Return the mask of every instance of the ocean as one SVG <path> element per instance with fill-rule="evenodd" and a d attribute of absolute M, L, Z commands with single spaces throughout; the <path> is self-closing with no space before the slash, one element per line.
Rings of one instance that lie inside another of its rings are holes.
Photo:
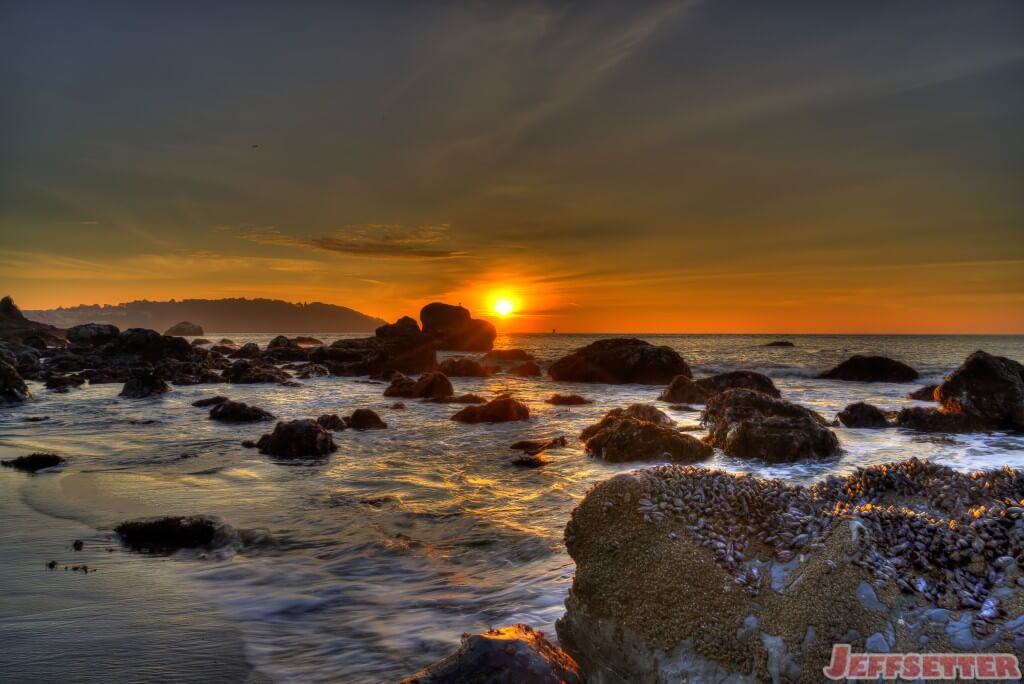
<path fill-rule="evenodd" d="M 549 378 L 453 378 L 456 391 L 491 396 L 508 391 L 530 407 L 531 419 L 522 423 L 466 425 L 449 420 L 459 406 L 405 400 L 405 410 L 391 409 L 382 383 L 360 378 L 311 378 L 298 387 L 270 385 L 205 385 L 178 387 L 160 398 L 120 399 L 120 385 L 86 386 L 61 395 L 32 382 L 33 401 L 0 408 L 0 457 L 51 450 L 71 460 L 60 472 L 31 476 L 0 468 L 0 582 L 0 678 L 7 682 L 69 681 L 388 682 L 409 674 L 455 649 L 461 634 L 523 621 L 552 637 L 574 569 L 561 540 L 570 512 L 596 481 L 648 464 L 607 464 L 586 457 L 575 435 L 613 407 L 655 402 L 662 387 L 557 383 Z M 764 347 L 775 335 L 640 335 L 653 343 L 669 345 L 683 354 L 697 376 L 737 369 L 757 370 L 771 376 L 785 398 L 817 410 L 829 419 L 850 402 L 865 401 L 890 410 L 913 403 L 904 396 L 921 385 L 937 382 L 976 349 L 1024 361 L 1024 336 L 787 336 L 795 348 Z M 804 483 L 869 464 L 919 457 L 967 470 L 1024 465 L 1024 434 L 999 433 L 963 435 L 923 434 L 899 429 L 854 430 L 838 427 L 843 454 L 835 459 L 774 466 L 717 455 L 705 465 Z M 388 430 L 335 433 L 338 450 L 323 462 L 285 465 L 240 445 L 274 424 L 217 424 L 191 402 L 218 394 L 257 405 L 286 420 L 372 407 L 388 424 Z M 219 515 L 232 532 L 215 551 L 150 558 L 125 552 L 111 537 L 113 525 L 130 517 L 197 514 Z M 816 380 L 817 373 L 856 353 L 880 353 L 913 365 L 923 376 L 911 385 Z M 574 348 L 609 335 L 501 334 L 495 348 L 524 348 L 544 366 Z M 550 463 L 533 470 L 511 466 L 515 440 L 568 435 L 568 446 L 548 452 Z M 543 402 L 553 392 L 583 394 L 595 403 L 561 408 Z M 658 405 L 682 426 L 697 426 L 699 414 Z M 223 334 L 263 345 L 274 335 Z M 92 571 L 84 575 L 62 567 L 85 563 Z M 71 551 L 72 540 L 83 539 L 83 551 Z M 26 422 L 28 416 L 50 416 L 45 422 Z M 328 342 L 339 335 L 310 333 Z"/>

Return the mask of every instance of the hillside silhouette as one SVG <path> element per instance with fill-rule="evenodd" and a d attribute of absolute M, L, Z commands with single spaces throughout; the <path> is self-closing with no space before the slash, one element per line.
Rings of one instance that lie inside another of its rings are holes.
<path fill-rule="evenodd" d="M 292 303 L 281 300 L 236 298 L 232 299 L 196 299 L 161 301 L 140 300 L 114 305 L 83 305 L 46 310 L 25 311 L 25 315 L 30 319 L 64 328 L 91 322 L 114 324 L 121 328 L 142 327 L 162 331 L 182 321 L 189 321 L 200 325 L 205 331 L 267 333 L 278 332 L 371 332 L 386 322 L 346 307 L 317 302 L 307 303 Z"/>

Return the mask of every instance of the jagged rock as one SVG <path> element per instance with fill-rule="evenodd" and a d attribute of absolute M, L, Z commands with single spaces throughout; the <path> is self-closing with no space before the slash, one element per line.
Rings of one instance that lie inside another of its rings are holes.
<path fill-rule="evenodd" d="M 562 394 L 555 393 L 545 401 L 550 404 L 555 405 L 581 405 L 593 403 L 592 401 L 577 394 L 562 395 Z"/>
<path fill-rule="evenodd" d="M 889 427 L 890 423 L 883 412 L 875 406 L 862 402 L 847 405 L 844 410 L 837 414 L 837 419 L 845 426 L 849 428 L 882 428 Z"/>
<path fill-rule="evenodd" d="M 897 383 L 910 382 L 918 378 L 918 372 L 906 364 L 883 356 L 871 356 L 855 355 L 836 366 L 820 374 L 819 378 L 847 381 L 874 382 L 888 382 Z"/>
<path fill-rule="evenodd" d="M 655 346 L 635 338 L 615 338 L 600 340 L 579 349 L 552 364 L 548 372 L 553 380 L 579 382 L 592 382 L 614 384 L 634 383 L 643 384 L 665 384 L 678 375 L 692 376 L 690 369 L 679 354 L 667 346 Z"/>
<path fill-rule="evenodd" d="M 708 459 L 713 453 L 713 449 L 690 435 L 683 434 L 666 425 L 626 416 L 607 419 L 598 424 L 599 428 L 590 433 L 585 443 L 586 453 L 609 462 L 620 462 L 662 460 L 683 463 L 691 463 Z"/>
<path fill-rule="evenodd" d="M 705 404 L 707 399 L 728 389 L 741 388 L 758 391 L 773 397 L 779 397 L 780 393 L 770 378 L 762 374 L 751 371 L 740 370 L 722 373 L 694 380 L 686 375 L 677 375 L 659 397 L 660 401 Z"/>
<path fill-rule="evenodd" d="M 10 364 L 5 361 L 0 360 L 0 403 L 18 403 L 23 402 L 31 398 L 31 393 L 27 385 L 16 369 Z"/>
<path fill-rule="evenodd" d="M 109 324 L 87 323 L 89 324 L 78 325 L 68 329 L 66 336 L 68 341 L 72 344 L 93 347 L 98 347 L 114 340 L 119 336 L 121 332 L 117 326 Z"/>
<path fill-rule="evenodd" d="M 200 336 L 204 334 L 203 328 L 196 324 L 186 321 L 182 321 L 170 327 L 164 334 L 170 336 L 189 336 L 191 337 Z"/>
<path fill-rule="evenodd" d="M 748 458 L 759 458 L 775 462 L 792 461 L 807 458 L 821 458 L 833 456 L 840 452 L 838 439 L 820 415 L 804 407 L 751 390 L 743 389 L 731 389 L 710 398 L 702 415 L 702 422 L 709 428 L 707 442 L 733 456 Z"/>
<path fill-rule="evenodd" d="M 53 467 L 65 462 L 65 459 L 55 454 L 47 453 L 33 453 L 25 456 L 20 456 L 13 459 L 0 461 L 3 466 L 26 472 L 34 473 L 41 470 Z"/>
<path fill-rule="evenodd" d="M 542 632 L 536 631 L 525 625 L 518 624 L 475 635 L 464 635 L 459 649 L 445 658 L 402 680 L 399 684 L 582 684 L 583 679 L 574 660 L 545 638 Z"/>
<path fill-rule="evenodd" d="M 944 411 L 964 413 L 996 429 L 1024 430 L 1024 365 L 1009 358 L 994 356 L 978 350 L 969 356 L 936 390 L 935 397 L 940 403 Z"/>
<path fill-rule="evenodd" d="M 447 358 L 439 364 L 438 370 L 448 377 L 487 377 L 488 373 L 485 370 L 479 363 L 472 359 L 461 357 Z"/>
<path fill-rule="evenodd" d="M 924 401 L 936 401 L 935 392 L 939 385 L 927 385 L 911 392 L 905 396 L 909 399 Z"/>
<path fill-rule="evenodd" d="M 452 416 L 452 420 L 469 423 L 490 422 L 501 422 L 529 420 L 529 410 L 526 405 L 508 396 L 502 396 L 482 405 L 470 405 L 462 409 Z"/>
<path fill-rule="evenodd" d="M 542 373 L 540 368 L 534 361 L 528 361 L 524 363 L 513 367 L 509 369 L 509 372 L 521 377 L 539 377 Z"/>
<path fill-rule="evenodd" d="M 322 457 L 336 450 L 331 434 L 315 421 L 311 419 L 303 419 L 277 423 L 272 433 L 263 435 L 257 442 L 257 446 L 262 453 L 280 458 L 293 459 Z"/>
<path fill-rule="evenodd" d="M 127 398 L 144 398 L 169 392 L 171 388 L 160 376 L 150 370 L 140 369 L 133 374 L 124 385 L 119 396 Z"/>
<path fill-rule="evenodd" d="M 435 349 L 461 351 L 488 351 L 492 348 L 497 330 L 489 322 L 472 318 L 468 310 L 463 307 L 434 302 L 422 307 L 420 314 L 423 335 L 431 338 Z"/>
<path fill-rule="evenodd" d="M 191 405 L 194 407 L 202 408 L 228 402 L 229 398 L 225 396 L 217 395 L 218 396 L 208 397 L 194 401 Z"/>
<path fill-rule="evenodd" d="M 451 398 L 455 390 L 448 378 L 442 371 L 432 371 L 423 374 L 416 381 L 398 373 L 392 380 L 390 385 L 384 392 L 384 396 L 406 398 L 424 398 L 434 400 L 445 400 Z"/>
<path fill-rule="evenodd" d="M 210 410 L 209 415 L 210 419 L 226 422 L 252 422 L 270 420 L 274 418 L 272 414 L 256 406 L 249 405 L 242 402 L 228 401 L 218 403 Z"/>
<path fill-rule="evenodd" d="M 383 429 L 387 428 L 387 424 L 381 419 L 377 413 L 370 409 L 361 408 L 355 410 L 352 414 L 344 419 L 347 426 L 352 429 L 357 430 L 370 430 Z"/>
<path fill-rule="evenodd" d="M 521 349 L 502 349 L 500 350 L 492 350 L 483 355 L 483 360 L 488 361 L 533 361 L 532 355 Z"/>
<path fill-rule="evenodd" d="M 990 430 L 990 426 L 980 419 L 969 414 L 956 412 L 948 413 L 932 408 L 916 406 L 902 408 L 896 416 L 895 422 L 898 426 L 924 432 L 964 433 Z"/>
<path fill-rule="evenodd" d="M 245 359 L 236 361 L 228 368 L 224 370 L 222 376 L 224 380 L 238 384 L 273 383 L 287 382 L 291 377 L 285 372 L 272 365 L 261 365 Z"/>
<path fill-rule="evenodd" d="M 324 428 L 331 431 L 340 431 L 346 429 L 347 426 L 344 420 L 336 414 L 323 414 L 317 418 L 316 422 Z"/>
<path fill-rule="evenodd" d="M 213 541 L 218 528 L 218 520 L 204 516 L 192 516 L 190 517 L 170 517 L 142 519 L 123 522 L 116 527 L 115 531 L 126 546 L 133 550 L 148 553 L 170 553 L 183 548 L 195 548 L 209 546 Z"/>

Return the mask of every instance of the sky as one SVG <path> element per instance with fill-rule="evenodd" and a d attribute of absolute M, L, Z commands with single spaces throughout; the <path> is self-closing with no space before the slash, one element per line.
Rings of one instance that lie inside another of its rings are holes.
<path fill-rule="evenodd" d="M 0 287 L 25 309 L 149 299 L 247 296 L 336 303 L 391 320 L 431 301 L 460 302 L 478 315 L 493 317 L 497 300 L 513 301 L 515 312 L 495 322 L 507 331 L 1024 333 L 1024 2 L 1002 2 L 606 2 L 64 2 L 8 0 L 0 5 Z"/>

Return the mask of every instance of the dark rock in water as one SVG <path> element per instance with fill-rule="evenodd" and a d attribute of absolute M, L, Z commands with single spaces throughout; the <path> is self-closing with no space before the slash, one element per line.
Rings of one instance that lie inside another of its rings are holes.
<path fill-rule="evenodd" d="M 20 456 L 11 460 L 0 461 L 3 466 L 26 472 L 33 473 L 43 469 L 50 468 L 65 462 L 65 459 L 55 454 L 45 453 L 34 453 L 26 456 Z"/>
<path fill-rule="evenodd" d="M 170 327 L 164 334 L 171 336 L 192 336 L 190 337 L 200 336 L 204 334 L 203 328 L 196 324 L 186 321 L 182 321 Z"/>
<path fill-rule="evenodd" d="M 464 635 L 460 648 L 452 654 L 421 671 L 402 680 L 399 684 L 582 684 L 583 678 L 573 659 L 546 639 L 543 634 L 525 625 L 518 624 L 475 635 Z"/>
<path fill-rule="evenodd" d="M 76 551 L 80 551 L 84 548 L 84 543 L 80 540 L 75 540 L 72 545 L 73 550 Z"/>
<path fill-rule="evenodd" d="M 518 467 L 529 468 L 535 468 L 540 467 L 550 462 L 550 460 L 544 457 L 544 452 L 534 454 L 524 453 L 512 459 L 511 464 Z"/>
<path fill-rule="evenodd" d="M 244 448 L 258 448 L 258 443 L 253 440 L 243 440 L 240 445 Z"/>
<path fill-rule="evenodd" d="M 192 402 L 191 406 L 201 408 L 224 403 L 229 401 L 229 397 L 219 395 L 217 396 L 209 397 Z"/>
<path fill-rule="evenodd" d="M 107 356 L 136 356 L 146 362 L 157 362 L 165 357 L 164 338 L 157 331 L 141 328 L 131 328 L 121 332 L 116 338 L 103 347 L 103 353 Z"/>
<path fill-rule="evenodd" d="M 219 523 L 214 519 L 202 516 L 172 517 L 142 519 L 123 522 L 116 527 L 115 531 L 126 546 L 135 551 L 160 554 L 173 552 L 183 548 L 196 548 L 209 546 L 214 539 Z"/>
<path fill-rule="evenodd" d="M 258 407 L 239 402 L 229 400 L 214 405 L 209 414 L 210 419 L 226 422 L 252 422 L 270 420 L 274 418 L 272 414 Z"/>
<path fill-rule="evenodd" d="M 41 349 L 53 346 L 63 346 L 65 343 L 63 331 L 52 326 L 27 319 L 21 311 L 15 304 L 10 296 L 5 296 L 0 301 L 0 340 L 23 343 Z"/>
<path fill-rule="evenodd" d="M 347 426 L 344 420 L 336 414 L 324 414 L 317 418 L 317 423 L 326 429 L 332 431 L 340 431 L 346 429 Z"/>
<path fill-rule="evenodd" d="M 413 339 L 419 337 L 421 333 L 420 327 L 416 320 L 408 316 L 403 316 L 394 323 L 382 325 L 376 329 L 375 334 L 378 338 L 400 338 Z"/>
<path fill-rule="evenodd" d="M 5 341 L 0 341 L 0 360 L 14 367 L 23 379 L 37 379 L 40 375 L 42 370 L 41 353 L 38 349 L 15 342 Z M 61 370 L 51 363 L 47 370 L 58 372 Z M 57 353 L 55 349 L 50 355 Z M 67 353 L 61 350 L 61 354 Z"/>
<path fill-rule="evenodd" d="M 5 403 L 17 403 L 25 401 L 31 398 L 31 393 L 27 385 L 18 372 L 13 366 L 4 361 L 0 361 L 0 404 Z"/>
<path fill-rule="evenodd" d="M 369 375 L 380 377 L 394 371 L 413 374 L 422 373 L 436 368 L 436 352 L 431 339 L 421 334 L 405 334 L 412 331 L 382 326 L 377 336 L 370 338 L 338 340 L 329 346 L 316 347 L 309 354 L 309 360 L 327 366 L 334 375 L 346 376 Z"/>
<path fill-rule="evenodd" d="M 420 314 L 423 335 L 432 339 L 435 349 L 462 351 L 490 351 L 497 333 L 495 327 L 489 322 L 472 318 L 468 310 L 463 307 L 434 302 L 422 307 Z"/>
<path fill-rule="evenodd" d="M 528 361 L 520 365 L 515 366 L 509 369 L 509 372 L 521 377 L 539 377 L 542 373 L 540 368 L 534 361 Z"/>
<path fill-rule="evenodd" d="M 287 373 L 272 365 L 262 365 L 246 359 L 242 359 L 234 362 L 229 368 L 225 369 L 222 375 L 226 381 L 238 384 L 278 383 L 290 381 L 290 377 Z"/>
<path fill-rule="evenodd" d="M 616 421 L 625 418 L 634 418 L 641 421 L 650 422 L 667 426 L 671 426 L 675 423 L 668 415 L 651 405 L 637 403 L 624 408 L 619 407 L 609 410 L 598 423 L 589 426 L 582 431 L 579 438 L 585 441 Z"/>
<path fill-rule="evenodd" d="M 26 416 L 23 421 L 30 422 L 41 422 L 45 421 L 50 420 L 50 416 Z"/>
<path fill-rule="evenodd" d="M 521 349 L 502 349 L 488 351 L 482 358 L 487 361 L 529 361 L 533 360 L 533 356 Z"/>
<path fill-rule="evenodd" d="M 511 444 L 509 449 L 522 451 L 530 455 L 535 455 L 552 448 L 565 447 L 567 443 L 565 436 L 561 436 L 547 440 L 522 440 Z"/>
<path fill-rule="evenodd" d="M 592 403 L 592 401 L 577 394 L 564 395 L 556 393 L 547 399 L 546 402 L 553 405 L 582 405 Z"/>
<path fill-rule="evenodd" d="M 445 403 L 462 404 L 484 404 L 488 402 L 485 398 L 475 394 L 470 393 L 456 396 L 455 396 L 442 400 L 438 400 Z"/>
<path fill-rule="evenodd" d="M 60 392 L 66 391 L 70 388 L 77 388 L 86 383 L 86 378 L 80 374 L 76 373 L 71 374 L 54 376 L 47 379 L 45 384 L 46 388 L 52 390 Z"/>
<path fill-rule="evenodd" d="M 278 335 L 271 340 L 267 345 L 267 350 L 276 349 L 288 348 L 295 346 L 292 340 L 291 340 L 286 336 L 282 335 Z"/>
<path fill-rule="evenodd" d="M 820 374 L 819 378 L 847 381 L 874 382 L 888 382 L 897 383 L 910 382 L 918 378 L 918 372 L 902 362 L 881 356 L 871 356 L 855 355 L 831 369 Z"/>
<path fill-rule="evenodd" d="M 344 419 L 347 426 L 352 429 L 359 430 L 383 429 L 387 428 L 387 424 L 381 419 L 377 413 L 370 409 L 362 408 L 355 410 L 352 414 Z"/>
<path fill-rule="evenodd" d="M 144 398 L 162 394 L 170 391 L 171 387 L 158 375 L 151 370 L 141 369 L 133 374 L 124 385 L 119 396 L 127 398 Z"/>
<path fill-rule="evenodd" d="M 303 419 L 277 423 L 272 433 L 263 435 L 258 441 L 257 445 L 261 453 L 285 459 L 297 459 L 322 457 L 336 450 L 331 434 L 315 421 L 311 419 Z"/>
<path fill-rule="evenodd" d="M 396 375 L 389 386 L 384 392 L 384 396 L 390 397 L 413 398 L 423 398 L 435 400 L 444 400 L 450 398 L 454 392 L 454 388 L 446 375 L 439 371 L 431 371 L 423 374 L 415 381 L 401 374 Z"/>
<path fill-rule="evenodd" d="M 402 402 L 394 402 L 387 407 L 393 410 L 404 410 L 407 406 Z"/>
<path fill-rule="evenodd" d="M 447 358 L 439 364 L 438 371 L 449 377 L 487 377 L 488 373 L 484 369 L 479 363 L 472 359 L 461 357 Z"/>
<path fill-rule="evenodd" d="M 936 401 L 935 395 L 935 391 L 938 387 L 938 385 L 927 385 L 911 392 L 905 396 L 909 399 L 924 401 Z"/>
<path fill-rule="evenodd" d="M 483 405 L 470 405 L 462 409 L 452 416 L 451 420 L 468 423 L 521 421 L 529 419 L 529 411 L 526 405 L 508 396 L 501 396 Z"/>
<path fill-rule="evenodd" d="M 192 346 L 213 345 L 212 341 L 201 337 L 197 337 L 191 341 Z"/>
<path fill-rule="evenodd" d="M 707 392 L 697 385 L 695 381 L 687 375 L 678 375 L 671 382 L 665 390 L 658 397 L 659 401 L 674 402 L 690 402 L 703 404 L 707 400 L 708 396 Z"/>
<path fill-rule="evenodd" d="M 299 347 L 309 347 L 322 346 L 324 342 L 316 338 L 308 336 L 297 336 L 294 341 Z"/>
<path fill-rule="evenodd" d="M 935 395 L 944 411 L 964 413 L 996 429 L 1024 430 L 1024 365 L 1009 358 L 994 356 L 978 350 L 969 356 L 937 389 Z"/>
<path fill-rule="evenodd" d="M 668 407 L 672 410 L 683 412 L 699 412 L 698 408 L 685 404 L 675 404 Z"/>
<path fill-rule="evenodd" d="M 889 427 L 890 423 L 883 412 L 875 406 L 862 402 L 847 405 L 844 410 L 837 414 L 838 420 L 845 426 L 849 428 L 882 428 Z"/>
<path fill-rule="evenodd" d="M 692 376 L 689 367 L 679 354 L 667 346 L 655 346 L 637 338 L 614 338 L 601 340 L 578 349 L 552 364 L 548 372 L 552 379 L 562 381 L 620 384 L 628 383 L 649 384 L 665 384 L 678 375 Z"/>
<path fill-rule="evenodd" d="M 741 370 L 717 374 L 693 381 L 697 391 L 693 398 L 688 399 L 680 398 L 665 399 L 669 401 L 677 401 L 699 403 L 706 403 L 706 399 L 729 389 L 747 389 L 761 392 L 769 396 L 778 398 L 782 395 L 768 376 L 752 371 Z M 686 381 L 685 375 L 674 379 L 673 384 L 678 380 Z M 703 401 L 695 397 L 701 395 L 705 397 Z M 672 386 L 671 384 L 665 393 L 671 392 Z"/>
<path fill-rule="evenodd" d="M 243 345 L 237 349 L 233 350 L 230 356 L 237 359 L 253 359 L 258 357 L 262 354 L 259 346 L 255 343 L 250 342 Z"/>
<path fill-rule="evenodd" d="M 71 327 L 67 332 L 66 337 L 71 344 L 92 347 L 98 347 L 114 340 L 118 337 L 121 332 L 117 326 L 109 324 L 88 323 Z"/>
<path fill-rule="evenodd" d="M 609 462 L 618 462 L 663 460 L 681 463 L 691 463 L 705 460 L 713 454 L 713 449 L 690 435 L 683 434 L 665 424 L 652 422 L 627 416 L 607 418 L 599 424 L 600 428 L 589 434 L 585 442 L 586 453 Z"/>
<path fill-rule="evenodd" d="M 785 462 L 808 458 L 821 458 L 833 456 L 841 452 L 838 440 L 820 415 L 804 407 L 751 390 L 743 389 L 731 389 L 710 398 L 702 415 L 702 421 L 709 429 L 707 442 L 731 455 L 746 458 L 759 458 L 774 462 Z"/>
<path fill-rule="evenodd" d="M 792 341 L 784 340 L 779 340 L 775 341 L 769 342 L 763 345 L 765 347 L 795 347 L 795 345 Z"/>
<path fill-rule="evenodd" d="M 967 414 L 956 412 L 948 413 L 932 408 L 916 406 L 901 409 L 894 420 L 898 426 L 924 432 L 957 433 L 964 433 L 984 431 L 990 429 L 989 425 L 977 417 Z"/>

